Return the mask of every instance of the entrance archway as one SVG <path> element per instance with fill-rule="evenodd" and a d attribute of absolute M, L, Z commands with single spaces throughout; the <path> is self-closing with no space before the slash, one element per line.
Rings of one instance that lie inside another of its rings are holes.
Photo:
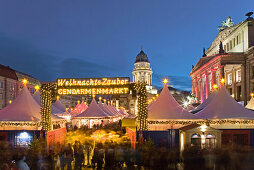
<path fill-rule="evenodd" d="M 137 94 L 138 104 L 138 129 L 143 130 L 148 130 L 147 119 L 148 115 L 147 102 L 146 88 L 146 84 L 141 82 L 134 83 L 130 83 L 130 78 L 126 77 L 117 77 L 115 78 L 97 78 L 91 79 L 93 78 L 85 79 L 57 79 L 57 83 L 51 83 L 42 85 L 41 92 L 41 115 L 42 119 L 41 124 L 46 133 L 52 130 L 51 115 L 51 108 L 52 100 L 57 94 L 64 95 L 87 95 L 112 94 L 110 95 L 119 94 L 129 94 L 129 91 L 132 90 Z"/>

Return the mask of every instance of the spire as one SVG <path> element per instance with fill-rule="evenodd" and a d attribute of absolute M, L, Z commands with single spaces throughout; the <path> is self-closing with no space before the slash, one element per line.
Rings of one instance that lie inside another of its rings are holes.
<path fill-rule="evenodd" d="M 224 51 L 222 42 L 220 40 L 219 49 L 219 54 L 222 54 L 226 52 Z"/>

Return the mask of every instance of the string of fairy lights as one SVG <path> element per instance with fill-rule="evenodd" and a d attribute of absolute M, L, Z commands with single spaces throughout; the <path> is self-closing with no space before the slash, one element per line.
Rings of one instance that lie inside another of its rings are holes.
<path fill-rule="evenodd" d="M 41 124 L 43 128 L 44 131 L 45 129 L 45 132 L 51 131 L 52 129 L 51 113 L 51 109 L 52 99 L 54 93 L 52 92 L 56 91 L 56 84 L 54 83 L 50 84 L 48 84 L 42 85 L 41 92 Z"/>
<path fill-rule="evenodd" d="M 138 118 L 137 116 L 138 122 L 138 129 L 142 130 L 147 130 L 148 128 L 147 117 L 148 119 L 148 110 L 147 105 L 148 107 L 147 99 L 146 88 L 146 84 L 141 82 L 139 82 L 134 84 L 134 89 L 136 90 L 138 97 Z"/>

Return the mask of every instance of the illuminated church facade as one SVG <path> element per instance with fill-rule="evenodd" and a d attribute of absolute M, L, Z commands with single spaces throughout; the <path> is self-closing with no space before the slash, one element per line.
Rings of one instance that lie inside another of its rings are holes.
<path fill-rule="evenodd" d="M 214 83 L 220 86 L 220 79 L 224 78 L 226 88 L 233 98 L 240 102 L 241 100 L 245 105 L 250 98 L 249 94 L 253 92 L 254 88 L 254 19 L 250 15 L 247 19 L 235 25 L 233 23 L 231 18 L 229 17 L 226 21 L 222 22 L 222 26 L 219 27 L 219 31 L 216 37 L 210 46 L 207 50 L 203 55 L 192 69 L 190 73 L 192 80 L 192 93 L 197 97 L 200 102 L 203 102 L 209 95 L 212 91 Z"/>

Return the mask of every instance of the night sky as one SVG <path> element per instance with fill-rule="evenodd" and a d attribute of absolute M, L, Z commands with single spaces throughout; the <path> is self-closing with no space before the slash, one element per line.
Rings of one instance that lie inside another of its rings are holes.
<path fill-rule="evenodd" d="M 158 87 L 162 87 L 161 79 L 164 77 L 170 77 L 170 82 L 174 87 L 187 90 L 191 90 L 191 81 L 189 77 L 191 66 L 195 64 L 202 55 L 202 47 L 208 48 L 218 32 L 217 28 L 224 19 L 231 15 L 234 23 L 238 23 L 245 19 L 245 12 L 254 11 L 254 0 L 248 0 L 239 1 L 231 0 L 191 0 L 180 1 L 166 0 L 117 0 L 113 1 L 109 0 L 51 0 L 31 1 L 15 0 L 0 0 L 0 64 L 8 65 L 14 69 L 24 72 L 33 76 L 41 81 L 53 81 L 57 78 L 64 77 L 81 77 L 79 78 L 94 77 L 125 76 L 132 77 L 131 73 L 134 66 L 135 57 L 139 52 L 142 44 L 144 52 L 148 55 L 153 71 L 153 84 Z"/>

